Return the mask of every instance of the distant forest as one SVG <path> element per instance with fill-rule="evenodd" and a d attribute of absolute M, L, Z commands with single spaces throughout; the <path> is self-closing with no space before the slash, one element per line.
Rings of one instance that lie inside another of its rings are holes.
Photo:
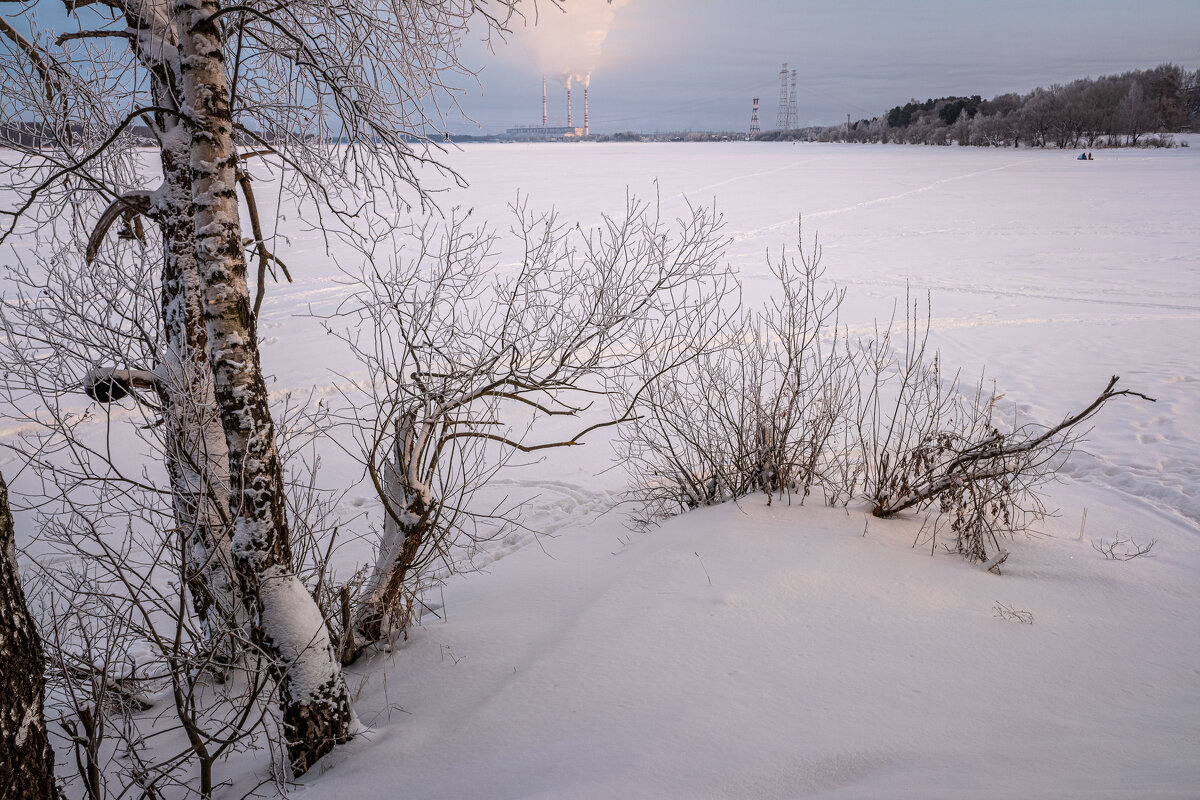
<path fill-rule="evenodd" d="M 978 95 L 916 100 L 895 107 L 880 117 L 834 126 L 793 131 L 768 131 L 757 139 L 803 139 L 825 141 L 882 142 L 941 145 L 1018 146 L 1072 148 L 1099 148 L 1113 146 L 1172 146 L 1171 133 L 1200 131 L 1200 70 L 1190 72 L 1174 64 L 1164 64 L 1149 70 L 1134 70 L 1117 75 L 1080 79 L 1067 84 L 1035 89 L 1027 94 L 1007 93 L 985 101 Z"/>

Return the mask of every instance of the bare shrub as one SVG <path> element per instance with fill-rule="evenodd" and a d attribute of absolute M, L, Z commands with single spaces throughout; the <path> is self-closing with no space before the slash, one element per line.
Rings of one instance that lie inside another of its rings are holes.
<path fill-rule="evenodd" d="M 342 658 L 352 660 L 364 647 L 409 624 L 419 596 L 438 568 L 454 570 L 456 558 L 474 543 L 515 523 L 513 508 L 472 509 L 470 497 L 516 454 L 581 445 L 588 434 L 630 419 L 648 380 L 639 377 L 675 368 L 707 349 L 705 331 L 719 327 L 719 306 L 730 286 L 721 261 L 720 216 L 696 206 L 672 224 L 662 219 L 656 206 L 630 197 L 622 214 L 607 216 L 594 231 L 565 224 L 554 212 L 535 214 L 521 198 L 511 207 L 517 264 L 501 266 L 501 237 L 489 230 L 469 228 L 459 215 L 442 226 L 427 222 L 399 242 L 394 258 L 351 277 L 359 288 L 342 307 L 329 329 L 345 340 L 366 369 L 366 378 L 348 382 L 344 423 L 361 448 L 365 468 L 384 506 L 384 529 L 375 564 L 356 598 L 352 629 L 343 631 Z M 536 437 L 545 420 L 581 417 L 588 417 L 553 438 Z"/>
<path fill-rule="evenodd" d="M 682 511 L 734 499 L 762 490 L 770 498 L 799 497 L 801 501 L 819 486 L 828 502 L 846 496 L 845 483 L 854 470 L 841 444 L 847 432 L 848 411 L 855 405 L 854 361 L 838 329 L 838 313 L 845 290 L 819 287 L 823 274 L 817 241 L 807 253 L 801 241 L 794 257 L 786 252 L 770 266 L 779 288 L 772 301 L 752 314 L 734 309 L 702 338 L 715 345 L 674 369 L 657 369 L 638 384 L 637 415 L 621 430 L 620 455 L 635 482 L 632 491 L 640 506 L 635 522 L 644 525 Z"/>
<path fill-rule="evenodd" d="M 183 537 L 158 534 L 143 509 L 133 505 L 121 512 L 115 497 L 103 497 L 108 513 L 99 519 L 86 508 L 71 508 L 42 519 L 39 546 L 48 552 L 40 560 L 35 583 L 47 628 L 50 709 L 74 749 L 77 769 L 88 797 L 117 796 L 135 786 L 146 796 L 158 796 L 172 787 L 210 798 L 219 780 L 217 766 L 234 752 L 265 746 L 266 740 L 279 734 L 268 703 L 272 685 L 262 665 L 265 656 L 252 645 L 244 628 L 225 628 L 219 635 L 237 639 L 246 662 L 230 666 L 209 645 L 213 618 L 203 624 L 179 588 L 189 580 L 190 562 Z M 149 748 L 147 738 L 152 730 L 157 744 Z"/>
<path fill-rule="evenodd" d="M 37 460 L 31 462 L 46 488 L 37 516 L 39 557 L 34 563 L 33 596 L 39 604 L 47 646 L 49 717 L 67 737 L 81 785 L 87 797 L 119 796 L 133 789 L 148 797 L 195 794 L 209 798 L 220 784 L 223 762 L 248 750 L 284 752 L 287 748 L 273 701 L 272 656 L 256 645 L 239 615 L 201 615 L 181 587 L 196 585 L 191 540 L 176 527 L 168 488 L 158 485 L 162 477 L 144 469 L 136 481 L 119 478 L 119 463 L 89 482 Z M 284 463 L 293 477 L 286 485 L 301 575 L 309 592 L 319 596 L 325 564 L 335 540 L 328 514 L 334 500 L 319 489 L 311 466 Z M 153 447 L 162 425 L 140 428 L 143 442 Z M 294 448 L 303 442 L 299 422 L 288 426 Z M 285 426 L 297 415 L 284 409 L 279 417 Z M 227 650 L 212 647 L 213 640 L 233 643 Z M 86 448 L 86 436 L 68 444 Z"/>
<path fill-rule="evenodd" d="M 37 478 L 18 503 L 35 517 L 39 553 L 29 577 L 47 648 L 48 712 L 52 732 L 65 737 L 79 789 L 86 797 L 116 796 L 135 790 L 148 796 L 215 792 L 224 760 L 248 749 L 283 748 L 278 717 L 271 710 L 270 658 L 251 642 L 239 603 L 219 605 L 209 587 L 230 584 L 231 568 L 220 552 L 203 546 L 196 527 L 204 524 L 228 543 L 224 464 L 209 455 L 202 420 L 212 418 L 212 402 L 175 384 L 157 316 L 158 264 L 153 232 L 123 257 L 105 248 L 90 262 L 66 248 L 54 258 L 11 266 L 8 278 L 16 291 L 0 305 L 0 367 L 7 375 L 0 400 L 19 433 L 5 444 Z M 304 448 L 323 435 L 328 422 L 311 404 L 286 401 L 274 411 L 284 435 L 285 494 L 296 563 L 307 590 L 317 595 L 333 541 L 332 507 L 337 496 L 321 490 L 314 473 L 319 465 Z M 171 424 L 172 409 L 190 424 Z"/>
<path fill-rule="evenodd" d="M 622 431 L 620 455 L 632 474 L 637 526 L 691 509 L 765 491 L 769 503 L 773 497 L 805 497 L 818 486 L 827 502 L 847 504 L 857 496 L 867 500 L 875 517 L 893 517 L 909 511 L 927 515 L 919 535 L 932 547 L 949 538 L 950 548 L 975 562 L 987 562 L 1003 541 L 1047 514 L 1040 489 L 1054 477 L 1083 435 L 1082 427 L 1112 398 L 1130 396 L 1153 401 L 1139 392 L 1116 389 L 1116 376 L 1085 409 L 1053 425 L 1002 423 L 996 412 L 1001 396 L 981 378 L 975 385 L 964 384 L 959 373 L 945 373 L 939 353 L 930 350 L 930 311 L 906 295 L 902 330 L 894 320 L 852 346 L 838 332 L 838 311 L 844 295 L 839 289 L 818 290 L 820 250 L 814 249 L 771 266 L 780 287 L 775 300 L 759 312 L 739 314 L 705 339 L 719 345 L 675 368 L 660 370 L 640 390 L 637 414 Z"/>

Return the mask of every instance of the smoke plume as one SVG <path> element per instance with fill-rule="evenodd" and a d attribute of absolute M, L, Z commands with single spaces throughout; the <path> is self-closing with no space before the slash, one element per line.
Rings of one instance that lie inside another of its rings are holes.
<path fill-rule="evenodd" d="M 587 87 L 591 75 L 600 63 L 604 44 L 614 20 L 616 10 L 628 4 L 631 0 L 564 0 L 561 10 L 548 3 L 539 4 L 536 25 L 531 18 L 528 26 L 517 38 L 518 43 L 532 54 L 544 74 L 557 79 L 566 87 L 572 80 Z"/>

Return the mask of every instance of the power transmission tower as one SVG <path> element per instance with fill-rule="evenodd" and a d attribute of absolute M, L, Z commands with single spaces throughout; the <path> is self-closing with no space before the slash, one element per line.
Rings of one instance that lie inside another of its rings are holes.
<path fill-rule="evenodd" d="M 786 130 L 788 126 L 788 74 L 787 63 L 784 62 L 780 74 L 780 90 L 776 128 L 782 130 Z"/>
<path fill-rule="evenodd" d="M 749 132 L 749 137 L 753 138 L 760 133 L 759 114 L 759 98 L 755 97 L 753 100 L 753 106 Z"/>
<path fill-rule="evenodd" d="M 797 82 L 797 71 L 793 70 L 791 73 L 790 95 L 788 103 L 788 118 L 787 131 L 796 130 L 798 127 L 798 113 L 796 92 Z"/>

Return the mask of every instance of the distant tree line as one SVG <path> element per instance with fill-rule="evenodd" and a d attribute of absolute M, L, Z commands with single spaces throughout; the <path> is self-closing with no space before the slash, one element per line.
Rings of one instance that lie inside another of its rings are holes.
<path fill-rule="evenodd" d="M 1159 67 L 1038 88 L 1027 94 L 1005 93 L 986 101 L 978 95 L 942 97 L 895 106 L 884 115 L 847 124 L 789 132 L 770 131 L 760 139 L 797 138 L 824 141 L 889 142 L 941 145 L 951 144 L 1004 147 L 1098 148 L 1112 146 L 1170 146 L 1171 138 L 1162 134 L 1200 130 L 1200 70 L 1189 71 L 1175 64 L 1163 64 Z"/>

